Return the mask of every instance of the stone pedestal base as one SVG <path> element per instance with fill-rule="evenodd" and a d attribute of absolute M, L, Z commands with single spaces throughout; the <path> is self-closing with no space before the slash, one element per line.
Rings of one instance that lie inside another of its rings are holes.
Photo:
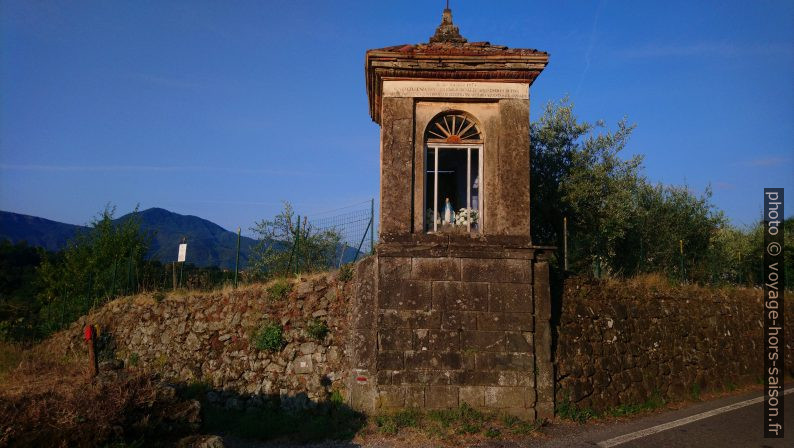
<path fill-rule="evenodd" d="M 550 297 L 548 264 L 543 258 L 544 248 L 534 247 L 521 239 L 422 235 L 408 240 L 383 242 L 379 245 L 377 254 L 359 263 L 356 274 L 357 287 L 352 309 L 350 349 L 351 373 L 348 381 L 351 405 L 358 410 L 379 413 L 404 408 L 434 409 L 453 408 L 465 402 L 475 408 L 512 414 L 525 419 L 547 418 L 553 415 L 553 369 L 551 359 Z"/>

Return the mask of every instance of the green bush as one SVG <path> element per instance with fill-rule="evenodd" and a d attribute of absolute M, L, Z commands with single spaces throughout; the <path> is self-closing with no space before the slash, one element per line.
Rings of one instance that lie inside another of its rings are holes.
<path fill-rule="evenodd" d="M 336 230 L 315 228 L 304 215 L 302 223 L 299 221 L 291 205 L 286 201 L 282 211 L 271 220 L 261 220 L 250 229 L 259 242 L 251 249 L 247 270 L 253 277 L 266 278 L 297 272 L 310 272 L 325 271 L 339 259 L 337 254 L 342 237 Z"/>
<path fill-rule="evenodd" d="M 339 270 L 338 277 L 338 281 L 345 282 L 350 281 L 353 277 L 353 263 L 349 263 L 341 266 Z"/>
<path fill-rule="evenodd" d="M 312 319 L 307 322 L 306 326 L 306 330 L 309 336 L 316 340 L 321 341 L 325 338 L 330 331 L 325 321 L 318 319 Z"/>
<path fill-rule="evenodd" d="M 281 350 L 285 344 L 285 341 L 283 335 L 283 327 L 273 321 L 267 320 L 261 326 L 254 336 L 253 343 L 256 348 L 260 350 L 264 350 L 273 352 Z"/>
<path fill-rule="evenodd" d="M 268 298 L 273 301 L 277 301 L 282 300 L 286 298 L 290 292 L 292 288 L 292 284 L 285 278 L 276 279 L 267 289 Z"/>

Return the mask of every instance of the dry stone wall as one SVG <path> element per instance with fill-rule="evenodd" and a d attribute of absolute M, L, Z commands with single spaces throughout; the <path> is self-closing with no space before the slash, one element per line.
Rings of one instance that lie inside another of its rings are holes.
<path fill-rule="evenodd" d="M 700 391 L 729 389 L 734 386 L 756 382 L 763 376 L 762 292 L 758 290 L 712 289 L 693 287 L 675 288 L 665 285 L 651 285 L 572 279 L 565 283 L 556 348 L 557 405 L 569 401 L 581 407 L 600 411 L 622 404 L 641 404 L 656 394 L 669 398 L 684 398 Z M 789 374 L 794 374 L 794 331 L 786 334 L 785 355 Z M 787 302 L 787 322 L 794 318 L 794 303 Z"/>
<path fill-rule="evenodd" d="M 345 300 L 350 289 L 329 274 L 295 280 L 289 297 L 274 301 L 263 284 L 221 292 L 178 295 L 170 294 L 161 301 L 147 295 L 116 300 L 76 323 L 68 333 L 71 337 L 63 348 L 67 351 L 85 352 L 80 329 L 86 323 L 99 325 L 101 345 L 128 366 L 150 368 L 161 372 L 166 378 L 187 383 L 203 382 L 213 390 L 207 396 L 234 408 L 255 407 L 276 398 L 286 407 L 307 408 L 327 399 L 334 390 L 342 389 L 347 362 L 344 347 L 347 336 L 348 307 Z M 271 352 L 253 347 L 252 336 L 266 319 L 282 325 L 285 344 L 282 350 Z M 325 321 L 330 332 L 321 340 L 314 339 L 307 331 L 307 323 L 314 320 Z"/>

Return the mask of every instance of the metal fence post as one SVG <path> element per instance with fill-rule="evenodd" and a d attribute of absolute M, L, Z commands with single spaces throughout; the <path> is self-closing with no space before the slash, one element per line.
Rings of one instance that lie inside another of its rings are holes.
<path fill-rule="evenodd" d="M 297 256 L 296 252 L 300 237 L 301 216 L 298 214 L 297 221 L 297 229 L 294 234 L 292 251 L 291 252 L 286 271 L 286 273 L 290 273 L 293 258 L 296 258 Z M 296 267 L 295 271 L 297 274 L 297 267 L 298 263 L 296 259 Z"/>
<path fill-rule="evenodd" d="M 342 268 L 341 267 L 343 263 L 344 257 L 346 250 L 347 246 L 346 242 L 343 242 L 343 244 L 340 258 L 338 268 Z"/>
<path fill-rule="evenodd" d="M 114 259 L 114 266 L 112 279 L 111 292 L 111 297 L 115 297 L 116 276 L 117 266 L 117 259 Z"/>
<path fill-rule="evenodd" d="M 564 263 L 564 271 L 567 272 L 568 270 L 568 242 L 567 221 L 567 217 L 564 217 L 563 222 L 563 241 Z"/>
<path fill-rule="evenodd" d="M 372 226 L 373 222 L 372 218 L 371 218 L 360 243 L 358 246 L 353 262 L 355 263 L 356 262 L 362 246 L 365 239 L 367 230 L 370 230 L 371 226 Z"/>
<path fill-rule="evenodd" d="M 238 273 L 239 263 L 240 247 L 241 229 L 242 228 L 238 227 L 237 241 L 236 250 L 235 273 L 234 274 L 234 288 L 237 288 L 238 283 Z"/>
<path fill-rule="evenodd" d="M 681 284 L 685 283 L 684 267 L 683 248 L 683 240 L 679 240 L 680 254 L 680 262 L 681 280 Z"/>
<path fill-rule="evenodd" d="M 131 286 L 132 260 L 133 252 L 131 248 L 130 256 L 128 262 L 127 280 L 126 285 L 126 295 L 130 295 Z"/>

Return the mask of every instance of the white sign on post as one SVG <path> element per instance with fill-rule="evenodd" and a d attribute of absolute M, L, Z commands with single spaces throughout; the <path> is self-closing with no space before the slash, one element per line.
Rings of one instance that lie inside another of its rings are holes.
<path fill-rule="evenodd" d="M 178 258 L 178 262 L 185 262 L 186 258 L 186 252 L 187 244 L 185 243 L 181 243 L 183 244 L 179 244 Z"/>

